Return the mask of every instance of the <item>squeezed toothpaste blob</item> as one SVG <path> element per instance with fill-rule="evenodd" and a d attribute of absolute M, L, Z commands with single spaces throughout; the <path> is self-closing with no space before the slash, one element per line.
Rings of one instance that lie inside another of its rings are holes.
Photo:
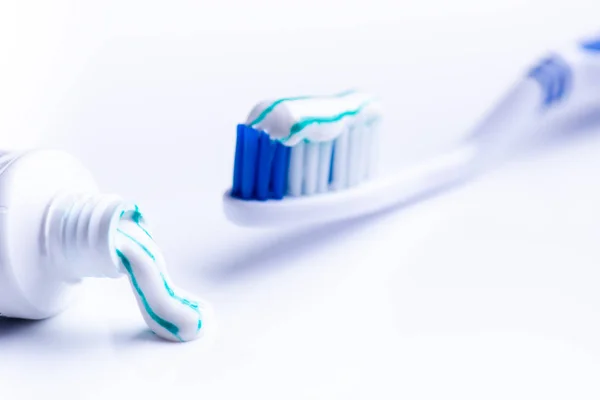
<path fill-rule="evenodd" d="M 278 141 L 287 146 L 293 146 L 302 141 L 311 142 L 323 142 L 332 140 L 346 131 L 348 127 L 367 126 L 379 120 L 382 114 L 379 102 L 373 97 L 365 93 L 357 91 L 348 91 L 339 94 L 327 96 L 302 96 L 285 98 L 260 102 L 252 110 L 247 118 L 246 125 L 258 130 L 266 132 L 271 138 Z"/>
<path fill-rule="evenodd" d="M 121 216 L 115 236 L 115 246 L 120 267 L 128 277 L 142 315 L 146 323 L 155 334 L 167 340 L 184 342 L 193 340 L 201 336 L 204 332 L 204 320 L 208 310 L 201 302 L 194 300 L 186 293 L 172 284 L 167 272 L 164 257 L 149 231 L 140 212 L 137 207 L 132 210 L 124 211 Z"/>

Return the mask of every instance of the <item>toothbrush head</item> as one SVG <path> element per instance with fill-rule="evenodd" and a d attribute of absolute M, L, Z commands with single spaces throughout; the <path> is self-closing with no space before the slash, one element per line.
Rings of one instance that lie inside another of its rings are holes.
<path fill-rule="evenodd" d="M 231 193 L 232 197 L 249 201 L 256 200 L 263 201 L 272 199 L 279 200 L 285 197 L 309 196 L 352 187 L 369 178 L 376 162 L 375 146 L 376 142 L 375 134 L 381 116 L 378 103 L 371 97 L 355 90 L 332 96 L 295 97 L 263 102 L 254 107 L 245 124 L 238 125 L 233 182 Z"/>
<path fill-rule="evenodd" d="M 315 196 L 331 196 L 333 192 L 349 190 L 370 179 L 375 175 L 377 160 L 377 132 L 381 118 L 380 105 L 373 97 L 359 91 L 349 91 L 330 96 L 300 96 L 260 102 L 251 111 L 245 123 L 237 125 L 237 137 L 232 188 L 224 195 L 227 204 L 284 202 L 292 200 L 296 202 Z"/>

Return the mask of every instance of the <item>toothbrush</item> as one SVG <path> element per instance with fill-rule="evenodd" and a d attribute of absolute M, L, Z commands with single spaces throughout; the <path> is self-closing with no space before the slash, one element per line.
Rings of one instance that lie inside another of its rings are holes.
<path fill-rule="evenodd" d="M 365 215 L 398 205 L 471 179 L 502 162 L 528 134 L 550 109 L 576 108 L 599 99 L 600 87 L 600 37 L 582 42 L 559 53 L 555 52 L 538 62 L 514 85 L 497 105 L 473 130 L 466 138 L 448 151 L 424 162 L 385 176 L 375 174 L 378 129 L 382 115 L 377 100 L 361 92 L 349 91 L 330 96 L 308 96 L 287 98 L 259 103 L 250 113 L 245 124 L 238 125 L 233 182 L 232 188 L 226 191 L 223 198 L 224 211 L 229 220 L 241 226 L 256 227 L 290 226 L 329 222 Z"/>

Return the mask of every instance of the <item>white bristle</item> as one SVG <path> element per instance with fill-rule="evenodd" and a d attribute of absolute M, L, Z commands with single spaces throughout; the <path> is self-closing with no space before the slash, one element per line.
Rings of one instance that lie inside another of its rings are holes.
<path fill-rule="evenodd" d="M 369 179 L 373 178 L 377 173 L 378 162 L 379 152 L 379 134 L 378 123 L 374 123 L 370 126 L 369 133 L 368 154 L 368 158 L 366 172 L 366 178 Z"/>
<path fill-rule="evenodd" d="M 320 193 L 326 192 L 328 190 L 331 165 L 331 161 L 333 145 L 333 141 L 327 141 L 319 144 L 319 166 L 318 177 L 317 192 Z"/>
<path fill-rule="evenodd" d="M 359 130 L 360 130 L 359 151 L 357 163 L 358 167 L 358 182 L 362 182 L 366 178 L 367 166 L 368 153 L 370 141 L 370 137 L 369 132 L 367 127 L 360 127 Z"/>
<path fill-rule="evenodd" d="M 347 131 L 343 133 L 334 141 L 333 159 L 333 166 L 331 188 L 334 190 L 340 190 L 345 188 L 347 184 L 347 176 L 348 172 L 347 168 L 348 152 L 348 139 L 349 133 Z"/>
<path fill-rule="evenodd" d="M 348 176 L 348 186 L 353 186 L 359 183 L 360 177 L 359 161 L 360 157 L 361 147 L 361 129 L 355 128 L 350 130 L 349 137 L 349 141 L 347 162 Z"/>
<path fill-rule="evenodd" d="M 377 162 L 377 147 L 376 124 L 357 126 L 348 128 L 334 140 L 326 142 L 316 143 L 302 142 L 293 147 L 291 151 L 288 178 L 288 195 L 294 196 L 309 195 L 326 192 L 330 190 L 341 190 L 358 184 L 374 175 Z"/>
<path fill-rule="evenodd" d="M 305 158 L 304 165 L 304 176 L 303 195 L 311 195 L 315 193 L 317 189 L 318 178 L 319 162 L 319 143 L 306 143 L 304 153 Z"/>
<path fill-rule="evenodd" d="M 302 193 L 302 189 L 304 169 L 303 167 L 304 161 L 304 153 L 305 143 L 302 142 L 291 148 L 288 176 L 288 194 L 292 196 L 300 196 Z"/>

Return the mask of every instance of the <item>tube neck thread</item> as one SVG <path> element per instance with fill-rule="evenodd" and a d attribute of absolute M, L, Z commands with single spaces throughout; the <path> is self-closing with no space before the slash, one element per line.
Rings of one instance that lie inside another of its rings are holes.
<path fill-rule="evenodd" d="M 121 276 L 122 272 L 117 261 L 114 243 L 114 234 L 124 206 L 122 199 L 113 195 L 91 194 L 69 194 L 58 195 L 50 204 L 46 218 L 46 225 L 44 231 L 45 241 L 45 250 L 54 265 L 66 279 L 77 280 L 87 277 L 104 277 L 115 278 Z"/>

